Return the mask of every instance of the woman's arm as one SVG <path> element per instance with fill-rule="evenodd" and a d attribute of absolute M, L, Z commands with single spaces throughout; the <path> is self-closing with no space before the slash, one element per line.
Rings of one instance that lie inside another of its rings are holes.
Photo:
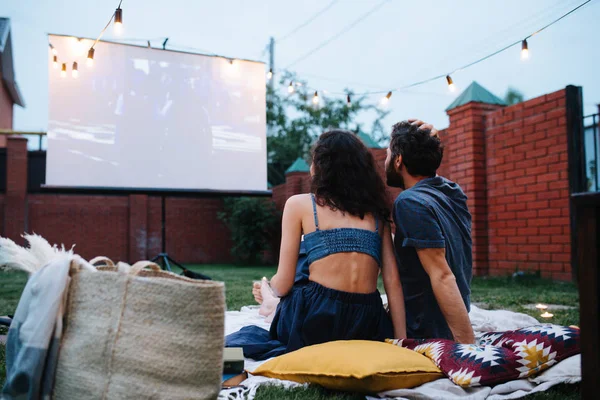
<path fill-rule="evenodd" d="M 298 195 L 290 197 L 285 204 L 282 221 L 282 233 L 279 263 L 277 273 L 271 278 L 270 285 L 274 294 L 279 297 L 283 297 L 289 293 L 293 286 L 295 277 L 302 231 L 302 207 L 303 195 Z"/>
<path fill-rule="evenodd" d="M 387 295 L 389 310 L 394 328 L 394 334 L 396 339 L 406 338 L 406 324 L 405 307 L 403 293 L 392 241 L 390 225 L 386 223 L 384 228 L 382 250 L 382 274 L 384 286 Z"/>

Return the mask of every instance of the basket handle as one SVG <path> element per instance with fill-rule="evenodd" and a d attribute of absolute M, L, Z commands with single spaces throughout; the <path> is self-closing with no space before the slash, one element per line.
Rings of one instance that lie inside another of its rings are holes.
<path fill-rule="evenodd" d="M 132 265 L 129 271 L 129 275 L 138 275 L 144 268 L 149 267 L 154 271 L 159 272 L 163 271 L 162 270 L 157 264 L 150 261 L 139 261 Z"/>
<path fill-rule="evenodd" d="M 98 256 L 89 261 L 89 265 L 90 263 L 94 267 L 96 263 L 100 262 L 104 262 L 107 266 L 115 268 L 116 267 L 114 263 L 110 258 L 103 256 Z"/>

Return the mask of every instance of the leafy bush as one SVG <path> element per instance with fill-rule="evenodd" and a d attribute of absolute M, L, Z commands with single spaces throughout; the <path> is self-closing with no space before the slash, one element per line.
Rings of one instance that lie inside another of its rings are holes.
<path fill-rule="evenodd" d="M 280 215 L 271 199 L 258 198 L 252 197 L 242 197 L 238 198 L 226 198 L 224 201 L 224 212 L 219 212 L 218 218 L 226 224 L 230 230 L 233 243 L 231 253 L 238 262 L 249 265 L 261 262 L 265 251 L 272 250 L 271 245 L 278 232 L 277 228 L 279 227 Z"/>

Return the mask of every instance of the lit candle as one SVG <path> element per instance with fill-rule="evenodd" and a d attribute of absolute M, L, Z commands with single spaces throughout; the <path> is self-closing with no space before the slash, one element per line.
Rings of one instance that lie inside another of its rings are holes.
<path fill-rule="evenodd" d="M 548 312 L 543 312 L 545 313 L 541 314 L 541 317 L 545 318 L 549 318 L 553 317 L 553 314 L 552 314 Z"/>
<path fill-rule="evenodd" d="M 549 307 L 546 305 L 542 304 L 538 304 L 537 303 L 536 308 L 541 310 L 545 310 Z"/>

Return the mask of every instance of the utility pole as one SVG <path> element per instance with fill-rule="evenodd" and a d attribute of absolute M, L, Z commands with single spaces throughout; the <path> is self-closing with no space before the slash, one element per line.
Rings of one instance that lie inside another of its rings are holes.
<path fill-rule="evenodd" d="M 270 89 L 272 90 L 274 89 L 275 71 L 274 59 L 275 41 L 273 37 L 270 38 L 269 47 L 269 71 L 272 73 L 271 78 L 269 82 Z"/>

